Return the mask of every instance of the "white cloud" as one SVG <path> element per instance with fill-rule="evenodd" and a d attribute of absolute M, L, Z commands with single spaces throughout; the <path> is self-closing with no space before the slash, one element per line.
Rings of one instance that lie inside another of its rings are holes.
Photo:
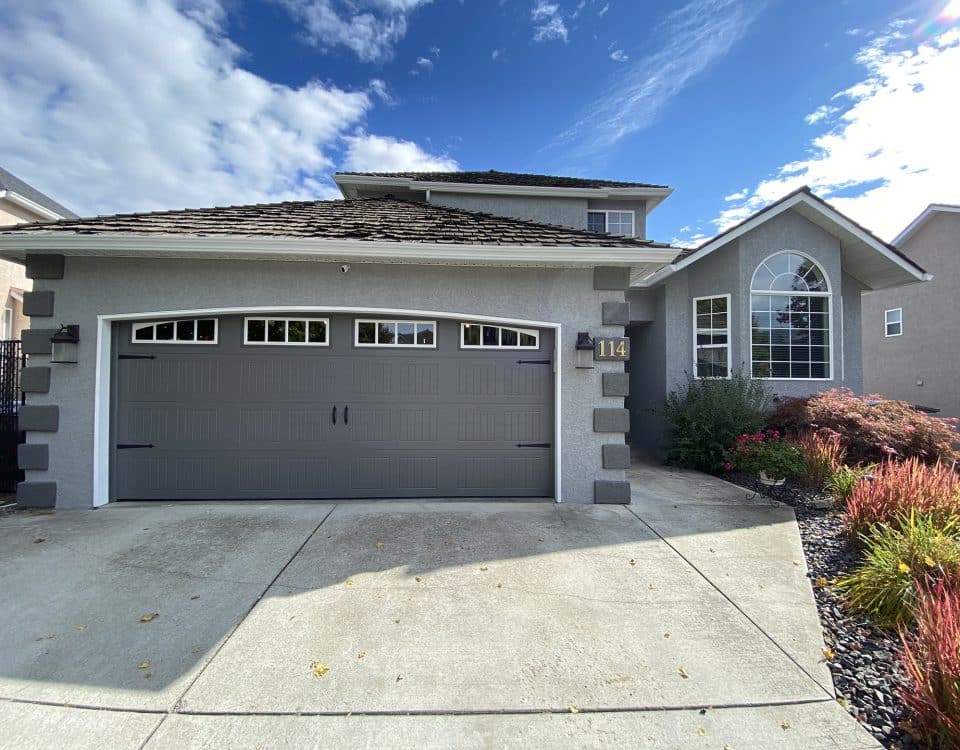
<path fill-rule="evenodd" d="M 417 60 L 416 65 L 428 71 L 432 71 L 434 67 L 434 63 L 430 59 L 423 57 L 419 57 Z"/>
<path fill-rule="evenodd" d="M 867 70 L 864 78 L 830 99 L 838 105 L 837 124 L 813 139 L 806 157 L 783 164 L 770 178 L 762 180 L 739 205 L 725 209 L 713 223 L 721 232 L 761 207 L 804 184 L 852 218 L 889 240 L 930 202 L 960 203 L 960 139 L 957 134 L 957 72 L 960 68 L 960 29 L 954 27 L 935 38 L 911 44 L 901 22 L 861 49 L 855 60 Z"/>
<path fill-rule="evenodd" d="M 440 48 L 436 46 L 431 46 L 429 49 L 430 54 L 431 54 L 435 57 L 439 57 L 440 52 Z"/>
<path fill-rule="evenodd" d="M 407 29 L 407 19 L 410 13 L 433 0 L 274 0 L 287 8 L 296 20 L 304 26 L 304 36 L 310 42 L 324 49 L 331 49 L 342 46 L 354 52 L 361 61 L 376 61 L 391 58 L 396 43 L 405 36 Z"/>
<path fill-rule="evenodd" d="M 492 51 L 491 55 L 491 59 L 493 60 L 497 60 L 500 56 L 502 54 L 501 50 L 498 48 Z"/>
<path fill-rule="evenodd" d="M 626 62 L 629 58 L 622 49 L 616 49 L 610 53 L 610 59 L 617 62 Z"/>
<path fill-rule="evenodd" d="M 748 187 L 745 187 L 741 190 L 731 194 L 724 197 L 724 201 L 727 202 L 738 201 L 742 200 L 748 196 L 750 191 Z M 689 231 L 689 227 L 685 230 L 681 228 L 681 232 L 685 231 Z"/>
<path fill-rule="evenodd" d="M 597 14 L 599 17 L 603 17 L 609 10 L 609 3 L 607 3 L 599 10 Z"/>
<path fill-rule="evenodd" d="M 82 214 L 337 196 L 326 177 L 334 167 L 342 135 L 361 125 L 375 98 L 389 96 L 384 82 L 374 78 L 366 91 L 346 91 L 328 83 L 310 82 L 296 88 L 273 83 L 238 66 L 243 52 L 223 36 L 219 6 L 212 0 L 191 7 L 208 9 L 201 15 L 184 13 L 174 0 L 113 0 L 46 0 L 42 3 L 2 4 L 0 23 L 0 164 Z"/>
<path fill-rule="evenodd" d="M 535 22 L 533 40 L 537 42 L 560 40 L 566 42 L 568 38 L 568 30 L 564 21 L 559 12 L 559 6 L 554 3 L 550 3 L 545 0 L 537 0 L 531 11 L 531 18 Z"/>
<path fill-rule="evenodd" d="M 431 155 L 419 147 L 416 143 L 388 137 L 361 133 L 353 136 L 346 136 L 347 151 L 343 166 L 344 170 L 365 172 L 370 171 L 455 171 L 459 168 L 457 162 L 450 158 Z"/>
<path fill-rule="evenodd" d="M 653 28 L 652 37 L 664 40 L 659 47 L 618 73 L 602 94 L 586 108 L 579 120 L 558 136 L 553 145 L 571 149 L 573 156 L 584 156 L 606 150 L 625 137 L 646 128 L 654 121 L 662 107 L 686 85 L 689 80 L 703 72 L 725 55 L 742 38 L 765 5 L 765 0 L 690 0 L 687 4 L 669 14 Z"/>
<path fill-rule="evenodd" d="M 820 106 L 811 113 L 804 117 L 804 121 L 809 125 L 813 125 L 818 123 L 841 110 L 839 107 L 824 104 Z"/>

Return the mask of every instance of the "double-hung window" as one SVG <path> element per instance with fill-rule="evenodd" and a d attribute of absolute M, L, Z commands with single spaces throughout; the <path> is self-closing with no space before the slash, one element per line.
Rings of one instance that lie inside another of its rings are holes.
<path fill-rule="evenodd" d="M 885 337 L 894 337 L 902 335 L 902 308 L 889 309 L 885 311 Z"/>
<path fill-rule="evenodd" d="M 693 298 L 694 314 L 694 344 L 695 374 L 697 378 L 729 378 L 731 367 L 730 332 L 730 295 L 718 295 L 720 296 Z"/>
<path fill-rule="evenodd" d="M 587 218 L 587 229 L 591 232 L 603 233 L 605 232 L 613 235 L 631 237 L 635 236 L 635 216 L 633 211 L 588 211 Z"/>

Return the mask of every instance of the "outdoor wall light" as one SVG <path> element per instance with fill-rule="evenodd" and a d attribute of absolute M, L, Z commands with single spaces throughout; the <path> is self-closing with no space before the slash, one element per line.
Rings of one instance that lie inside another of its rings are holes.
<path fill-rule="evenodd" d="M 79 324 L 61 324 L 60 329 L 57 333 L 52 336 L 50 340 L 53 343 L 51 361 L 53 363 L 76 363 L 79 339 Z"/>
<path fill-rule="evenodd" d="M 594 360 L 595 339 L 590 336 L 589 332 L 578 332 L 576 341 L 577 361 L 576 367 L 579 369 L 590 369 L 595 367 Z"/>

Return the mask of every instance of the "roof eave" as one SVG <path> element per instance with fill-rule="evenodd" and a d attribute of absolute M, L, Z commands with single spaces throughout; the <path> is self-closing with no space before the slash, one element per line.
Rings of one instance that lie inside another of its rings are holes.
<path fill-rule="evenodd" d="M 673 248 L 639 247 L 508 245 L 397 242 L 354 240 L 247 236 L 210 236 L 127 234 L 49 234 L 32 232 L 0 236 L 0 258 L 22 263 L 27 253 L 54 253 L 75 256 L 133 257 L 212 257 L 246 259 L 308 260 L 326 262 L 365 262 L 413 264 L 417 265 L 516 266 L 587 268 L 600 265 L 625 267 L 670 263 L 679 251 Z"/>
<path fill-rule="evenodd" d="M 942 204 L 931 204 L 919 215 L 903 230 L 894 239 L 891 244 L 899 248 L 904 243 L 908 241 L 930 218 L 934 213 L 960 213 L 960 205 Z"/>
<path fill-rule="evenodd" d="M 11 190 L 0 190 L 0 199 L 4 199 L 47 220 L 55 220 L 75 218 L 72 216 L 63 215 L 54 211 Z"/>

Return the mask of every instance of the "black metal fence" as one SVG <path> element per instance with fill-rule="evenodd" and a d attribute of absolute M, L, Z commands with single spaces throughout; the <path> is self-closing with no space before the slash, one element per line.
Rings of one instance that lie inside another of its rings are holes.
<path fill-rule="evenodd" d="M 18 409 L 24 402 L 24 397 L 20 387 L 20 374 L 27 357 L 22 353 L 21 342 L 16 340 L 0 341 L 0 492 L 14 492 L 18 482 L 23 480 L 23 472 L 17 468 L 17 446 L 24 441 L 24 434 L 18 430 Z"/>

